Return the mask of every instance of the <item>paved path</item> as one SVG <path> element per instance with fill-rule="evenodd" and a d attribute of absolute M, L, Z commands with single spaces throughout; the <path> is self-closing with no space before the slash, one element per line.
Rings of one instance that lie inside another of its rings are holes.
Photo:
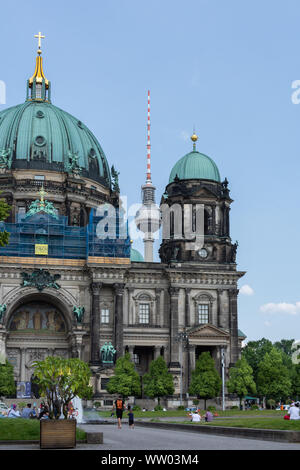
<path fill-rule="evenodd" d="M 96 445 L 78 444 L 74 450 L 113 450 L 115 451 L 130 450 L 229 450 L 300 450 L 300 444 L 294 444 L 248 439 L 244 439 L 202 434 L 187 432 L 140 427 L 136 425 L 135 429 L 129 429 L 128 424 L 124 423 L 122 429 L 118 430 L 116 425 L 80 425 L 80 427 L 87 431 L 100 431 L 104 433 L 104 443 L 101 445 Z M 39 445 L 0 445 L 0 451 L 6 449 L 12 450 L 16 449 L 21 450 L 39 450 Z"/>

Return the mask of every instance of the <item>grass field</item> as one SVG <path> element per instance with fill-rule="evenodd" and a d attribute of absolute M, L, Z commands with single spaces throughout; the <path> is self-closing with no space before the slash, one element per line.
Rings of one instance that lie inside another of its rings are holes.
<path fill-rule="evenodd" d="M 279 411 L 273 410 L 249 410 L 245 411 L 235 410 L 228 410 L 224 411 L 218 410 L 217 412 L 220 417 L 255 417 L 259 416 L 272 417 L 283 417 L 286 412 Z M 148 411 L 144 412 L 140 411 L 134 411 L 135 418 L 148 418 L 187 417 L 188 412 L 184 410 L 169 410 L 165 412 L 161 411 Z M 100 417 L 106 418 L 111 416 L 111 411 L 99 411 L 98 413 Z M 205 414 L 205 411 L 200 410 L 201 415 Z M 126 417 L 127 413 L 125 411 L 124 416 Z"/>
<path fill-rule="evenodd" d="M 287 430 L 300 431 L 300 420 L 296 421 L 294 420 L 290 421 L 288 420 L 284 420 L 283 417 L 279 418 L 271 418 L 273 417 L 266 418 L 262 417 L 256 418 L 248 417 L 250 418 L 243 418 L 235 419 L 237 418 L 227 419 L 215 419 L 209 423 L 205 423 L 205 421 L 198 423 L 192 423 L 189 421 L 181 421 L 176 423 L 180 424 L 189 424 L 192 426 L 221 426 L 228 427 L 251 428 L 261 429 L 282 430 Z M 171 422 L 174 423 L 174 421 Z"/>
<path fill-rule="evenodd" d="M 4 441 L 11 440 L 39 440 L 40 436 L 40 421 L 36 420 L 17 418 L 2 418 L 0 421 L 0 440 Z M 77 428 L 76 432 L 77 440 L 81 440 L 85 439 L 86 434 L 82 429 Z"/>

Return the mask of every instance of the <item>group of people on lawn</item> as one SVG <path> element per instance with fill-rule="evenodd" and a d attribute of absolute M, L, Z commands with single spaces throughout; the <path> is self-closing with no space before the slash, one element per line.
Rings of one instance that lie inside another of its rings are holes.
<path fill-rule="evenodd" d="M 211 411 L 206 411 L 205 415 L 201 417 L 200 410 L 199 411 L 198 409 L 188 413 L 188 416 L 192 422 L 200 422 L 203 417 L 205 420 L 205 422 L 211 422 L 213 419 L 213 415 Z"/>
<path fill-rule="evenodd" d="M 7 410 L 0 410 L 0 418 L 14 418 L 37 419 L 50 419 L 49 414 L 49 410 L 46 404 L 43 401 L 39 407 L 34 403 L 33 408 L 30 402 L 23 409 L 19 410 L 16 404 L 12 404 L 10 408 L 6 411 Z M 67 414 L 69 418 L 75 418 L 78 413 L 76 409 L 72 408 L 74 407 L 71 401 L 68 406 Z M 59 409 L 55 407 L 54 412 L 55 418 L 59 413 Z"/>

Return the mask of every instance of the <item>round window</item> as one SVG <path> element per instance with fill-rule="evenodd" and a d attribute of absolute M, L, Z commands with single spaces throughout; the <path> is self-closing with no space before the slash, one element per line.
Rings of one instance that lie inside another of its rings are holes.
<path fill-rule="evenodd" d="M 35 144 L 39 146 L 44 146 L 46 142 L 46 139 L 42 136 L 37 136 L 35 139 Z"/>
<path fill-rule="evenodd" d="M 39 109 L 36 113 L 36 117 L 39 118 L 44 118 L 44 112 L 40 110 Z"/>

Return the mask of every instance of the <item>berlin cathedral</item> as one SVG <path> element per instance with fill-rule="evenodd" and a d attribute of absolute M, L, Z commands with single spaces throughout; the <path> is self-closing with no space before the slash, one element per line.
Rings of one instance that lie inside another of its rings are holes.
<path fill-rule="evenodd" d="M 25 102 L 0 111 L 0 195 L 11 207 L 10 213 L 6 220 L 0 222 L 0 230 L 9 232 L 9 243 L 0 248 L 0 354 L 13 365 L 16 383 L 30 383 L 33 375 L 32 363 L 50 356 L 77 357 L 91 365 L 94 396 L 104 407 L 112 398 L 106 390 L 107 381 L 114 372 L 114 363 L 109 366 L 102 361 L 100 351 L 104 344 L 111 343 L 115 349 L 114 361 L 128 351 L 140 376 L 148 372 L 151 361 L 162 355 L 174 379 L 175 393 L 169 400 L 177 401 L 180 393 L 186 399 L 195 362 L 202 352 L 210 351 L 219 372 L 225 361 L 225 373 L 240 357 L 241 345 L 246 336 L 239 330 L 237 305 L 238 281 L 245 273 L 237 270 L 236 257 L 237 243 L 233 243 L 230 234 L 230 208 L 232 201 L 226 177 L 222 182 L 217 166 L 213 160 L 196 149 L 197 136 L 193 133 L 191 148 L 172 168 L 160 203 L 169 209 L 164 217 L 155 202 L 155 187 L 151 181 L 150 158 L 150 121 L 148 108 L 147 178 L 142 188 L 141 208 L 136 217 L 137 228 L 144 232 L 144 256 L 134 249 L 120 201 L 118 173 L 111 167 L 98 140 L 82 121 L 54 105 L 51 99 L 51 84 L 44 73 L 40 34 L 34 74 L 27 81 Z M 196 245 L 197 229 L 193 215 L 197 206 L 203 207 L 203 238 L 201 246 Z M 174 219 L 175 209 L 191 207 L 191 229 L 187 240 L 183 215 Z M 153 232 L 161 229 L 160 262 L 153 261 Z"/>

